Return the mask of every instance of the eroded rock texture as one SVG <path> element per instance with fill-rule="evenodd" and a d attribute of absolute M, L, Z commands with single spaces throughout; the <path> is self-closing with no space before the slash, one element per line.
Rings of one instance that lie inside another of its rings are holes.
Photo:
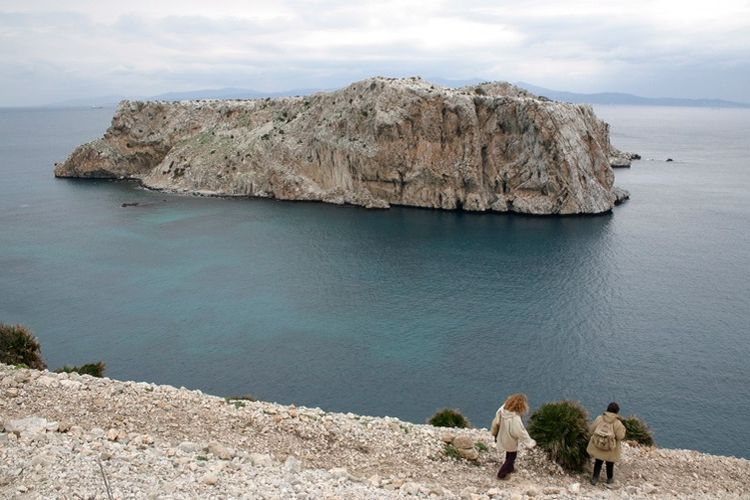
<path fill-rule="evenodd" d="M 57 166 L 54 175 L 62 177 L 139 179 L 146 187 L 173 191 L 232 196 L 254 196 L 293 200 L 313 200 L 385 208 L 393 204 L 434 208 L 548 214 L 603 213 L 628 196 L 626 191 L 613 188 L 614 174 L 608 159 L 612 153 L 607 124 L 596 118 L 590 106 L 555 102 L 538 97 L 506 83 L 490 83 L 458 89 L 441 88 L 418 78 L 399 79 L 371 78 L 330 93 L 321 93 L 306 97 L 230 101 L 122 102 L 103 138 L 78 147 L 65 162 Z"/>

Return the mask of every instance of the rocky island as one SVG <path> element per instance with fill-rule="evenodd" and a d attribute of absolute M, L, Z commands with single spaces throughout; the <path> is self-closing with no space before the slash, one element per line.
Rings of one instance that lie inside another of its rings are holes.
<path fill-rule="evenodd" d="M 542 215 L 591 214 L 606 213 L 629 194 L 615 186 L 611 161 L 618 163 L 623 155 L 610 145 L 608 125 L 596 117 L 591 106 L 551 101 L 506 83 L 488 83 L 456 89 L 440 87 L 418 78 L 393 79 L 377 77 L 358 82 L 340 90 L 308 96 L 272 99 L 165 102 L 122 101 L 104 137 L 79 147 L 54 171 L 57 177 L 137 179 L 147 188 L 205 195 L 266 197 L 287 200 L 306 200 L 380 208 L 398 205 L 455 210 L 511 212 Z"/>

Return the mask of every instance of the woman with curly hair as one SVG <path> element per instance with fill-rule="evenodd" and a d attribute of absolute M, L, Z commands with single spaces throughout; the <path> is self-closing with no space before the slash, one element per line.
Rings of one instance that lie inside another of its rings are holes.
<path fill-rule="evenodd" d="M 527 413 L 529 408 L 526 394 L 519 393 L 510 395 L 496 413 L 491 426 L 491 431 L 496 441 L 498 452 L 504 461 L 497 474 L 498 479 L 507 479 L 509 474 L 515 471 L 514 465 L 519 444 L 532 449 L 537 443 L 530 437 L 523 424 L 521 416 Z"/>

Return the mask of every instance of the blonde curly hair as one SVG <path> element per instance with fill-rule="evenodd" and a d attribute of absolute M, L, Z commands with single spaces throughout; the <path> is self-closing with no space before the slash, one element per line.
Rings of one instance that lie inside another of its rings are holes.
<path fill-rule="evenodd" d="M 503 405 L 506 410 L 514 412 L 519 414 L 523 414 L 527 413 L 529 409 L 528 400 L 526 395 L 522 393 L 516 393 L 508 396 Z"/>

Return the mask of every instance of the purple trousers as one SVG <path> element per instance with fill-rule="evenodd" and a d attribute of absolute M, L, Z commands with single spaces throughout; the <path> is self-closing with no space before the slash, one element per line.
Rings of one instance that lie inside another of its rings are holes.
<path fill-rule="evenodd" d="M 505 461 L 502 465 L 497 474 L 497 478 L 504 479 L 509 474 L 515 471 L 514 465 L 517 455 L 517 451 L 512 452 L 506 452 L 505 457 Z"/>

